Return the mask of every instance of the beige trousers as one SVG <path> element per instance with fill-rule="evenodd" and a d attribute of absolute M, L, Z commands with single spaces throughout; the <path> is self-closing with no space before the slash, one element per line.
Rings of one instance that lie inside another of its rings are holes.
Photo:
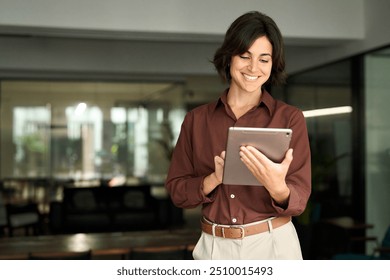
<path fill-rule="evenodd" d="M 196 260 L 225 260 L 229 259 L 242 260 L 294 260 L 302 260 L 302 255 L 299 240 L 294 226 L 292 222 L 288 222 L 288 223 L 275 229 L 271 229 L 267 232 L 248 236 L 242 239 L 230 239 L 212 236 L 212 235 L 202 232 L 201 236 L 196 245 L 193 252 L 193 258 Z"/>

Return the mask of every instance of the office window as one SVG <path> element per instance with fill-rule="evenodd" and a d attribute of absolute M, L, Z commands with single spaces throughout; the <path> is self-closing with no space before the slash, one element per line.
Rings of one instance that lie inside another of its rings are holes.
<path fill-rule="evenodd" d="M 49 158 L 49 144 L 48 131 L 50 124 L 50 110 L 44 106 L 38 106 L 34 107 L 14 107 L 12 111 L 13 126 L 12 135 L 12 146 L 14 150 L 14 154 L 13 159 L 8 162 L 13 164 L 14 174 L 17 176 L 21 175 L 26 176 L 48 176 L 49 170 L 48 160 Z"/>
<path fill-rule="evenodd" d="M 109 179 L 116 176 L 156 182 L 163 182 L 168 168 L 171 150 L 176 142 L 185 113 L 183 102 L 183 86 L 175 83 L 115 83 L 69 82 L 19 81 L 2 81 L 1 86 L 1 174 L 1 178 L 67 178 L 79 180 L 90 179 Z"/>

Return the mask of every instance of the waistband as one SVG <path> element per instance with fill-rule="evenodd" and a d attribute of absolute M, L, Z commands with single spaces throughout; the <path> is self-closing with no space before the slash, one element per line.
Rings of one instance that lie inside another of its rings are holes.
<path fill-rule="evenodd" d="M 219 237 L 233 239 L 241 239 L 248 236 L 261 233 L 266 232 L 284 225 L 291 221 L 291 217 L 272 217 L 261 221 L 248 224 L 240 225 L 222 225 L 213 223 L 207 220 L 206 218 L 202 218 L 201 225 L 202 231 L 208 234 Z"/>

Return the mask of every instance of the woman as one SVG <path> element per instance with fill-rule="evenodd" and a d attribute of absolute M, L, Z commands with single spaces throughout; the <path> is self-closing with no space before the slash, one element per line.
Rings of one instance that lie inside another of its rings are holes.
<path fill-rule="evenodd" d="M 258 12 L 249 12 L 236 19 L 227 31 L 222 46 L 216 51 L 213 62 L 220 76 L 228 82 L 229 86 L 217 101 L 196 108 L 187 114 L 183 122 L 180 135 L 174 151 L 166 183 L 166 187 L 174 204 L 179 207 L 190 208 L 202 205 L 202 233 L 193 253 L 194 259 L 302 259 L 300 244 L 290 217 L 300 215 L 305 209 L 311 190 L 310 148 L 305 120 L 300 110 L 275 99 L 265 89 L 265 85 L 274 85 L 282 83 L 285 77 L 285 66 L 282 36 L 275 22 L 268 16 Z M 276 128 L 289 128 L 293 130 L 290 147 L 281 163 L 274 163 L 258 150 L 250 146 L 241 147 L 240 155 L 243 162 L 263 186 L 222 185 L 224 159 L 228 128 L 233 126 Z"/>

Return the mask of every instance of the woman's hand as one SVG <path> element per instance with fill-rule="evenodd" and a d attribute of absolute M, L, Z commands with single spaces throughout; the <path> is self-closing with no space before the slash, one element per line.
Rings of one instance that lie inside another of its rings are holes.
<path fill-rule="evenodd" d="M 240 149 L 240 156 L 242 161 L 256 178 L 268 191 L 273 199 L 280 205 L 284 205 L 288 200 L 290 192 L 289 188 L 287 187 L 285 179 L 290 165 L 293 159 L 293 150 L 289 149 L 286 153 L 284 160 L 280 163 L 276 163 L 267 158 L 264 154 L 252 146 L 242 146 Z"/>
<path fill-rule="evenodd" d="M 207 195 L 211 192 L 219 185 L 222 183 L 225 155 L 225 151 L 224 151 L 219 155 L 221 156 L 215 156 L 214 159 L 215 171 L 206 177 L 205 178 L 203 182 L 203 191 L 205 195 Z"/>
<path fill-rule="evenodd" d="M 219 182 L 219 184 L 222 183 L 224 167 L 225 153 L 225 151 L 223 151 L 220 156 L 215 156 L 214 159 L 215 168 L 215 172 L 214 172 L 216 177 Z"/>

